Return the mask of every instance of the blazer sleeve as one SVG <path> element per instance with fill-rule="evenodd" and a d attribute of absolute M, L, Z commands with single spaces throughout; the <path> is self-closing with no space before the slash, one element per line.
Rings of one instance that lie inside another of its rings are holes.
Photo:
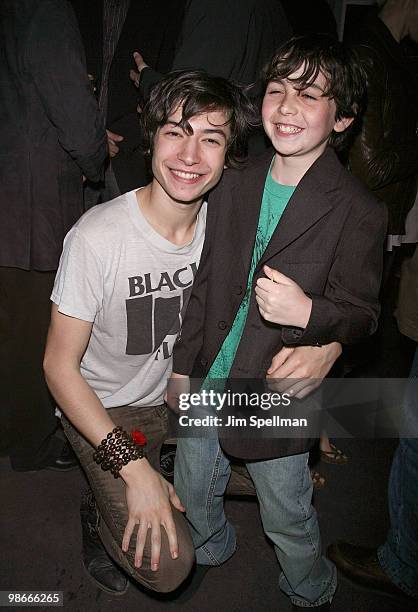
<path fill-rule="evenodd" d="M 60 145 L 76 162 L 85 176 L 94 182 L 102 179 L 103 165 L 107 155 L 107 142 L 104 121 L 100 114 L 88 79 L 83 47 L 80 34 L 74 13 L 68 2 L 59 3 L 50 1 L 40 3 L 28 34 L 26 63 L 30 74 L 49 120 L 55 128 Z"/>
<path fill-rule="evenodd" d="M 305 330 L 287 327 L 282 329 L 282 340 L 287 345 L 321 345 L 336 341 L 345 344 L 355 343 L 374 333 L 377 327 L 380 307 L 378 298 L 382 274 L 384 245 L 387 223 L 387 209 L 381 202 L 374 201 L 374 205 L 361 215 L 350 214 L 332 264 L 323 296 L 311 294 L 312 302 L 311 316 Z"/>

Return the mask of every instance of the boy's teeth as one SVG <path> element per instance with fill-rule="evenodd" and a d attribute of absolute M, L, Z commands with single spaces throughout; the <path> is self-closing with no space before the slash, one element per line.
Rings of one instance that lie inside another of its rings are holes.
<path fill-rule="evenodd" d="M 201 175 L 194 173 L 190 173 L 176 170 L 172 170 L 172 172 L 181 178 L 188 179 L 195 179 L 199 177 Z"/>
<path fill-rule="evenodd" d="M 280 131 L 287 133 L 296 133 L 301 131 L 301 128 L 300 128 L 293 126 L 278 124 L 278 127 Z"/>

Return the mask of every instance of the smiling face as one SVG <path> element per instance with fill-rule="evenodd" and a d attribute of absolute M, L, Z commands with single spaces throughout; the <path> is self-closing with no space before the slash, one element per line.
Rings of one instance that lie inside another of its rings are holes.
<path fill-rule="evenodd" d="M 217 184 L 221 177 L 223 171 L 227 146 L 230 135 L 230 129 L 227 123 L 229 119 L 223 111 L 216 111 L 204 112 L 189 119 L 191 130 L 190 134 L 177 125 L 182 119 L 181 107 L 168 118 L 167 123 L 158 129 L 154 139 L 152 160 L 153 180 L 153 188 L 160 190 L 163 196 L 181 204 L 193 204 L 203 202 L 204 195 Z"/>
<path fill-rule="evenodd" d="M 352 117 L 336 120 L 336 107 L 333 100 L 323 95 L 327 85 L 325 77 L 321 72 L 309 87 L 302 89 L 299 83 L 293 81 L 303 73 L 301 69 L 282 81 L 269 81 L 263 101 L 262 112 L 263 126 L 276 151 L 280 156 L 298 158 L 307 169 L 323 152 L 333 130 L 339 132 L 344 131 L 352 121 Z"/>

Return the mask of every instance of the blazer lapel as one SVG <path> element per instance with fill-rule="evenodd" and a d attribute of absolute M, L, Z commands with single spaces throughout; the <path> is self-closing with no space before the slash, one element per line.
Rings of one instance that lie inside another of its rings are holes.
<path fill-rule="evenodd" d="M 257 267 L 258 269 L 272 257 L 284 249 L 305 232 L 333 208 L 333 203 L 329 195 L 336 183 L 336 173 L 342 172 L 333 150 L 328 148 L 323 154 L 312 166 L 303 177 L 290 200 L 268 245 L 266 250 Z"/>
<path fill-rule="evenodd" d="M 252 162 L 251 166 L 242 173 L 242 180 L 234 189 L 232 193 L 232 199 L 233 203 L 232 210 L 233 218 L 231 221 L 231 229 L 234 245 L 239 245 L 239 255 L 246 274 L 248 274 L 249 269 L 254 246 L 254 242 L 257 228 L 265 181 L 267 174 L 274 152 L 269 150 L 259 158 L 256 162 Z"/>

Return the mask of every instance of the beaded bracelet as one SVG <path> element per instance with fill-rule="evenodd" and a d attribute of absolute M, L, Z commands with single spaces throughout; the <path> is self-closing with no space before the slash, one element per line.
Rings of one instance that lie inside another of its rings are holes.
<path fill-rule="evenodd" d="M 135 461 L 144 458 L 145 454 L 144 447 L 147 442 L 145 435 L 136 429 L 132 432 L 131 436 L 119 426 L 113 429 L 101 442 L 94 453 L 93 458 L 96 463 L 101 465 L 101 468 L 105 471 L 109 470 L 113 474 L 114 478 L 118 478 L 120 469 L 131 461 Z"/>

